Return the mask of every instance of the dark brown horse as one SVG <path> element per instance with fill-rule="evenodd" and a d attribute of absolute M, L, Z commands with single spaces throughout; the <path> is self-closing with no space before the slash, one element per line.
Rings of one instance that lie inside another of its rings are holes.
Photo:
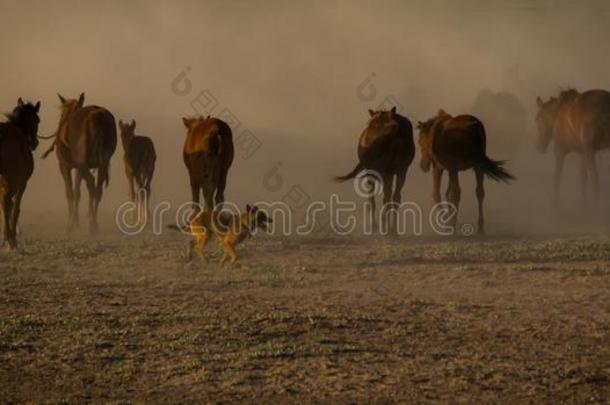
<path fill-rule="evenodd" d="M 69 213 L 68 230 L 72 230 L 79 222 L 78 206 L 80 201 L 80 182 L 85 179 L 89 195 L 89 224 L 91 233 L 96 233 L 98 228 L 97 219 L 98 206 L 101 200 L 103 188 L 109 184 L 109 171 L 111 158 L 116 148 L 117 140 L 115 119 L 107 109 L 97 106 L 84 106 L 84 93 L 81 94 L 78 100 L 74 99 L 68 100 L 58 94 L 61 104 L 61 117 L 52 148 L 55 148 L 61 173 L 64 180 Z M 97 180 L 92 173 L 93 169 L 97 169 Z M 71 171 L 75 169 L 75 178 L 73 183 Z M 53 149 L 49 149 L 44 157 Z"/>
<path fill-rule="evenodd" d="M 11 114 L 7 114 L 8 121 L 0 124 L 0 199 L 4 221 L 4 240 L 9 249 L 14 249 L 18 246 L 16 237 L 21 201 L 29 179 L 33 173 L 34 163 L 32 152 L 38 145 L 37 135 L 39 122 L 38 113 L 40 109 L 40 101 L 34 105 L 30 103 L 25 104 L 20 97 L 18 103 Z"/>
<path fill-rule="evenodd" d="M 458 210 L 461 193 L 458 176 L 459 171 L 473 169 L 476 177 L 476 194 L 478 202 L 478 232 L 482 235 L 485 231 L 483 211 L 484 189 L 483 183 L 485 175 L 494 180 L 508 182 L 515 178 L 502 167 L 502 162 L 491 160 L 486 154 L 486 134 L 484 126 L 476 117 L 469 115 L 460 115 L 453 117 L 441 109 L 436 116 L 425 122 L 418 122 L 418 128 L 420 132 L 419 141 L 422 156 L 420 165 L 424 172 L 428 172 L 433 166 L 433 198 L 435 203 L 441 202 L 440 188 L 443 171 L 447 171 L 449 175 L 449 183 L 446 194 L 446 199 Z M 456 211 L 451 224 L 454 228 L 457 220 L 457 211 Z"/>
<path fill-rule="evenodd" d="M 362 172 L 368 177 L 370 220 L 373 225 L 375 221 L 375 197 L 373 192 L 376 180 L 381 180 L 383 187 L 382 223 L 384 230 L 389 231 L 391 223 L 390 218 L 386 215 L 391 204 L 399 205 L 401 201 L 401 192 L 404 185 L 408 168 L 413 161 L 415 150 L 413 138 L 413 128 L 409 119 L 397 113 L 395 106 L 390 110 L 375 111 L 369 110 L 370 118 L 359 139 L 358 150 L 359 162 L 351 172 L 344 176 L 335 177 L 336 181 L 342 182 L 356 177 Z M 395 176 L 396 182 L 392 191 Z"/>
<path fill-rule="evenodd" d="M 536 119 L 539 134 L 538 143 L 539 152 L 545 153 L 552 139 L 554 144 L 555 162 L 555 171 L 553 191 L 554 204 L 558 204 L 558 196 L 564 163 L 566 155 L 572 152 L 580 153 L 582 157 L 581 165 L 582 197 L 585 202 L 588 177 L 591 176 L 595 204 L 597 205 L 599 193 L 598 174 L 595 157 L 597 151 L 610 147 L 610 93 L 603 90 L 592 90 L 581 93 L 575 90 L 567 90 L 561 92 L 558 98 L 552 97 L 544 103 L 538 96 L 537 101 L 539 109 Z"/>
<path fill-rule="evenodd" d="M 130 198 L 132 202 L 137 203 L 138 209 L 138 219 L 146 223 L 149 209 L 149 201 L 151 190 L 151 184 L 155 168 L 156 154 L 153 142 L 149 137 L 135 134 L 136 121 L 132 120 L 131 124 L 126 124 L 119 120 L 119 126 L 121 133 L 121 138 L 124 151 L 124 161 L 126 174 L 130 189 Z M 137 184 L 137 194 L 135 187 Z M 144 193 L 143 197 L 140 193 Z"/>
<path fill-rule="evenodd" d="M 183 118 L 183 122 L 187 130 L 183 151 L 183 159 L 189 174 L 192 194 L 193 209 L 198 210 L 201 192 L 203 194 L 206 210 L 210 211 L 224 202 L 224 193 L 228 172 L 234 158 L 234 148 L 231 128 L 223 121 L 217 118 L 209 118 L 197 117 L 195 118 Z"/>

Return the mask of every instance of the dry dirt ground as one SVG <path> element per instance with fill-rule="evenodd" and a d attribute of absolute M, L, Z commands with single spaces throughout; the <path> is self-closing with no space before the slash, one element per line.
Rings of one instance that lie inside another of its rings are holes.
<path fill-rule="evenodd" d="M 224 401 L 385 402 L 390 401 L 515 403 L 601 402 L 610 398 L 610 240 L 609 236 L 448 238 L 279 238 L 264 236 L 250 240 L 238 250 L 242 264 L 231 269 L 217 264 L 186 263 L 183 256 L 185 239 L 178 235 L 126 237 L 104 236 L 92 240 L 51 234 L 25 238 L 21 252 L 0 254 L 0 397 L 2 402 L 159 402 Z"/>

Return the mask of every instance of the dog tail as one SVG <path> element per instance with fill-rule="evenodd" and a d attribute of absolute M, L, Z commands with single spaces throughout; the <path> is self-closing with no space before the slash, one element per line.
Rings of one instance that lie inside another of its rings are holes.
<path fill-rule="evenodd" d="M 175 224 L 171 224 L 166 227 L 169 229 L 171 229 L 180 232 L 185 233 L 190 231 L 190 228 L 187 226 L 180 226 Z"/>

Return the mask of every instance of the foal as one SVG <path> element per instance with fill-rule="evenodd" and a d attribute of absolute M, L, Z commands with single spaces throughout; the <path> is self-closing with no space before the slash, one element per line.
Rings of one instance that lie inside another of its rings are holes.
<path fill-rule="evenodd" d="M 132 202 L 137 203 L 138 207 L 138 220 L 145 224 L 148 215 L 149 207 L 149 201 L 151 190 L 151 184 L 155 168 L 156 154 L 153 142 L 149 137 L 134 134 L 136 123 L 133 119 L 129 125 L 119 120 L 119 125 L 124 152 L 124 161 L 126 174 L 130 189 L 130 198 Z M 137 184 L 137 195 L 135 187 Z M 143 200 L 141 193 L 144 193 Z"/>

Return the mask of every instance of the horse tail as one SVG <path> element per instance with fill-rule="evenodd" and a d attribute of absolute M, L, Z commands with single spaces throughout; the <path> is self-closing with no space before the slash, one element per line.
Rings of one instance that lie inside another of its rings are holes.
<path fill-rule="evenodd" d="M 364 168 L 363 164 L 360 161 L 353 170 L 349 173 L 343 176 L 335 176 L 334 179 L 337 182 L 342 182 L 355 178 Z"/>
<path fill-rule="evenodd" d="M 503 167 L 505 161 L 497 161 L 493 160 L 486 156 L 484 156 L 482 160 L 479 162 L 478 167 L 486 176 L 495 181 L 501 181 L 506 183 L 510 183 L 512 181 L 517 179 Z"/>
<path fill-rule="evenodd" d="M 98 168 L 98 187 L 105 186 L 103 187 L 108 188 L 110 177 L 109 171 L 110 165 L 109 161 L 107 164 Z"/>
<path fill-rule="evenodd" d="M 46 159 L 51 152 L 55 150 L 55 146 L 56 146 L 57 139 L 55 139 L 47 150 L 47 151 L 44 152 L 41 157 L 43 158 L 41 159 Z"/>

